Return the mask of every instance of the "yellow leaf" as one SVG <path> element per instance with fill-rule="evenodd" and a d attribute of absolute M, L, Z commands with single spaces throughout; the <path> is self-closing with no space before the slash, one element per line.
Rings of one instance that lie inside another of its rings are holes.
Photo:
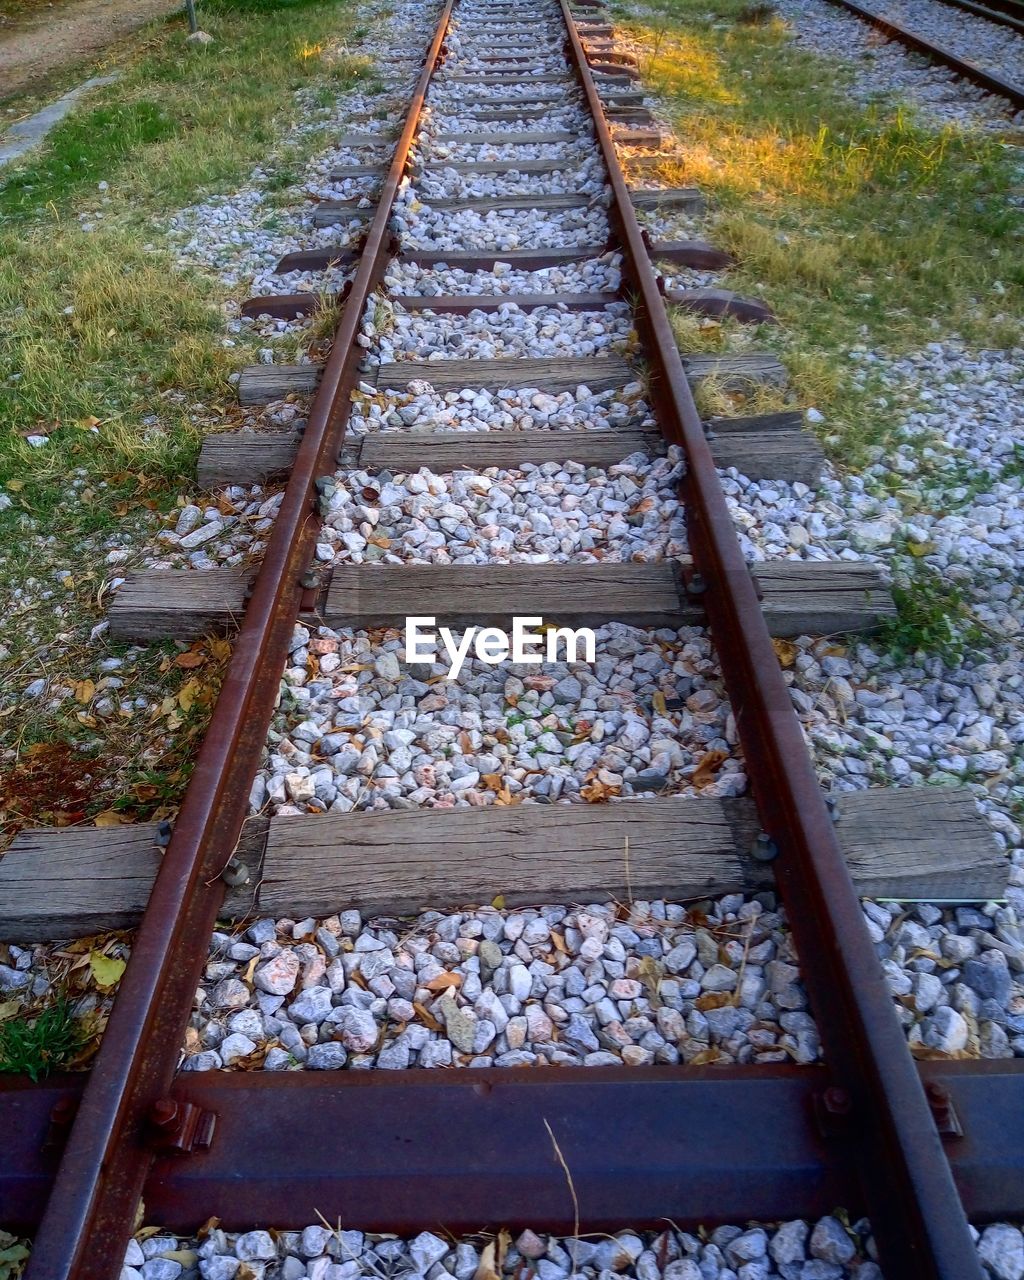
<path fill-rule="evenodd" d="M 663 716 L 667 713 L 666 699 L 663 692 L 658 691 L 653 694 L 652 701 L 653 707 L 656 713 Z"/>
<path fill-rule="evenodd" d="M 0 1004 L 0 1022 L 3 1022 L 18 1013 L 21 1007 L 20 1003 L 16 1001 L 7 1001 Z"/>
<path fill-rule="evenodd" d="M 12 492 L 21 492 L 24 488 L 24 482 L 19 480 L 10 480 L 6 482 L 6 488 Z"/>
<path fill-rule="evenodd" d="M 203 665 L 206 661 L 206 657 L 201 653 L 190 651 L 178 654 L 174 659 L 174 665 L 182 669 L 192 669 Z"/>
<path fill-rule="evenodd" d="M 120 813 L 114 810 L 106 810 L 97 814 L 94 820 L 95 827 L 113 827 L 115 826 L 131 824 L 133 820 L 130 816 Z"/>
<path fill-rule="evenodd" d="M 89 703 L 95 694 L 96 690 L 95 683 L 90 679 L 86 679 L 75 683 L 74 690 L 76 700 L 84 705 Z"/>
<path fill-rule="evenodd" d="M 506 904 L 504 895 L 499 894 L 493 898 L 491 906 L 497 910 L 503 910 Z"/>
<path fill-rule="evenodd" d="M 177 697 L 177 701 L 182 711 L 187 714 L 191 709 L 194 703 L 196 696 L 200 689 L 200 685 L 197 679 L 190 679 L 179 691 Z"/>
<path fill-rule="evenodd" d="M 96 728 L 99 722 L 92 716 L 85 712 L 78 712 L 75 717 L 80 723 L 89 728 Z"/>
<path fill-rule="evenodd" d="M 108 988 L 116 984 L 120 979 L 126 968 L 126 962 L 121 959 L 106 956 L 99 952 L 95 951 L 90 953 L 89 962 L 91 973 L 97 985 L 102 988 Z"/>
<path fill-rule="evenodd" d="M 911 555 L 915 557 L 922 557 L 932 553 L 936 550 L 936 544 L 933 542 L 907 542 L 907 548 Z"/>
<path fill-rule="evenodd" d="M 799 651 L 797 646 L 790 641 L 779 638 L 773 638 L 771 642 L 781 666 L 785 669 L 792 667 Z"/>

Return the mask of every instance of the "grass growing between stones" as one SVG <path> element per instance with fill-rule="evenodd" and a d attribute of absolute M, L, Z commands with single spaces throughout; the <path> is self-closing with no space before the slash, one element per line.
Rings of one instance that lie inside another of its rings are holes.
<path fill-rule="evenodd" d="M 361 38 L 356 7 L 331 0 L 207 0 L 201 20 L 215 41 L 205 48 L 186 45 L 181 17 L 149 26 L 137 39 L 120 81 L 91 95 L 25 160 L 0 172 L 0 593 L 7 621 L 0 651 L 0 831 L 34 819 L 81 822 L 106 809 L 140 817 L 165 811 L 174 798 L 154 774 L 188 775 L 168 760 L 169 743 L 205 719 L 206 699 L 188 695 L 188 706 L 160 712 L 198 673 L 174 665 L 174 652 L 107 649 L 124 667 L 91 671 L 98 654 L 87 633 L 105 614 L 107 580 L 124 569 L 106 562 L 111 547 L 123 548 L 127 565 L 192 486 L 201 436 L 241 417 L 228 374 L 255 359 L 255 343 L 241 335 L 225 346 L 223 308 L 232 292 L 214 277 L 180 269 L 160 227 L 162 219 L 213 191 L 237 190 L 256 166 L 297 176 L 309 154 L 327 144 L 322 128 L 286 141 L 289 128 L 357 83 L 372 90 L 368 59 L 347 50 L 344 42 Z M 80 775 L 91 782 L 90 798 L 41 795 L 30 813 L 20 801 L 29 751 L 43 742 L 78 753 Z M 41 678 L 46 693 L 27 701 L 22 690 Z M 126 697 L 152 706 L 125 710 Z"/>
<path fill-rule="evenodd" d="M 886 104 L 858 108 L 843 92 L 843 72 L 793 46 L 781 21 L 745 23 L 742 0 L 648 0 L 641 19 L 620 10 L 616 20 L 640 42 L 643 78 L 663 99 L 680 139 L 681 160 L 663 165 L 656 176 L 677 185 L 698 185 L 713 198 L 711 238 L 739 258 L 724 283 L 739 292 L 762 297 L 773 307 L 782 325 L 731 338 L 731 350 L 753 344 L 775 348 L 788 366 L 795 401 L 825 414 L 824 444 L 837 464 L 856 467 L 868 460 L 870 448 L 890 441 L 895 424 L 874 402 L 873 387 L 855 385 L 846 355 L 857 346 L 903 352 L 954 335 L 976 346 L 999 349 L 1020 342 L 1024 268 L 1020 247 L 1020 215 L 1008 198 L 1019 185 L 1010 150 L 997 138 L 948 128 L 937 132 Z M 706 329 L 679 335 L 696 349 L 708 349 Z"/>
<path fill-rule="evenodd" d="M 958 667 L 968 650 L 981 651 L 995 639 L 985 631 L 972 611 L 965 594 L 956 583 L 920 561 L 908 560 L 904 569 L 895 575 L 892 589 L 897 616 L 884 624 L 878 635 L 878 641 L 898 659 L 913 660 L 918 654 L 939 655 L 950 668 Z"/>
<path fill-rule="evenodd" d="M 24 1075 L 35 1081 L 68 1064 L 77 1054 L 82 1044 L 82 1032 L 70 1003 L 65 995 L 59 995 L 55 1001 L 31 1017 L 18 1017 L 0 1023 L 0 1072 Z"/>

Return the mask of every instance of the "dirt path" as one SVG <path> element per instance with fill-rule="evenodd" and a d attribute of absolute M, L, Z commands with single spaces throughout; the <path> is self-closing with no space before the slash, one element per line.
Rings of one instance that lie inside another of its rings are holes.
<path fill-rule="evenodd" d="M 33 6 L 21 16 L 6 10 L 14 30 L 4 34 L 11 26 L 0 26 L 0 102 L 30 87 L 40 87 L 47 76 L 70 64 L 87 59 L 152 19 L 182 7 L 182 0 L 66 0 L 49 6 Z"/>

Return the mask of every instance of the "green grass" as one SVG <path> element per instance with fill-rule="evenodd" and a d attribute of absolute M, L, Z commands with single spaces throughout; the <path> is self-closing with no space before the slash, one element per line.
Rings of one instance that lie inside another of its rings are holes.
<path fill-rule="evenodd" d="M 36 1081 L 69 1063 L 81 1047 L 82 1041 L 81 1031 L 76 1022 L 73 1008 L 65 996 L 60 996 L 54 1002 L 38 1013 L 12 1018 L 0 1024 L 0 1072 L 27 1075 L 31 1080 Z"/>
<path fill-rule="evenodd" d="M 97 181 L 109 182 L 111 194 L 131 202 L 137 213 L 168 211 L 190 200 L 199 190 L 240 180 L 276 144 L 282 124 L 298 118 L 300 109 L 291 94 L 302 87 L 339 91 L 370 74 L 365 59 L 330 49 L 330 40 L 352 27 L 351 7 L 339 0 L 210 0 L 201 7 L 202 25 L 215 39 L 208 47 L 187 46 L 180 14 L 151 28 L 141 40 L 142 53 L 124 69 L 121 81 L 98 91 L 49 134 L 46 146 L 0 185 L 0 219 L 36 216 L 48 210 L 55 219 L 77 195 L 94 197 Z"/>
<path fill-rule="evenodd" d="M 199 17 L 215 41 L 205 48 L 186 45 L 183 15 L 152 24 L 112 56 L 123 74 L 118 82 L 93 93 L 29 156 L 0 175 L 0 492 L 11 504 L 0 512 L 0 593 L 8 623 L 0 648 L 0 839 L 26 821 L 87 820 L 104 808 L 137 820 L 174 812 L 224 655 L 203 666 L 201 700 L 179 716 L 160 709 L 194 673 L 174 666 L 166 652 L 91 644 L 88 631 L 107 611 L 101 584 L 124 570 L 105 561 L 113 544 L 134 552 L 151 543 L 166 513 L 195 492 L 195 462 L 204 433 L 234 426 L 242 417 L 229 373 L 256 360 L 257 339 L 236 333 L 228 346 L 223 307 L 240 292 L 197 270 L 183 270 L 161 224 L 178 210 L 215 193 L 237 191 L 259 166 L 284 202 L 310 154 L 329 143 L 328 115 L 343 90 L 356 84 L 373 91 L 367 60 L 350 49 L 359 12 L 349 0 L 203 0 Z M 113 712 L 96 710 L 99 698 L 51 693 L 102 678 L 96 662 L 104 655 L 123 658 Z M 38 676 L 48 680 L 46 697 L 31 703 L 20 692 Z M 23 1027 L 4 1032 L 11 1054 L 28 1047 Z M 35 108 L 36 97 L 9 103 L 19 111 Z M 288 131 L 299 122 L 315 125 L 300 137 Z M 39 449 L 26 443 L 29 434 L 49 438 Z M 267 228 L 280 213 L 266 208 Z"/>
<path fill-rule="evenodd" d="M 893 597 L 897 611 L 897 617 L 886 622 L 873 640 L 898 660 L 912 660 L 920 654 L 937 655 L 951 668 L 957 667 L 969 651 L 983 651 L 991 646 L 991 640 L 972 611 L 965 593 L 945 575 L 923 563 L 909 558 L 893 566 Z"/>
<path fill-rule="evenodd" d="M 868 447 L 892 440 L 893 416 L 872 405 L 872 386 L 856 387 L 846 353 L 860 344 L 901 353 L 953 334 L 978 347 L 1001 348 L 1020 341 L 1024 278 L 1020 212 L 1007 200 L 1016 182 L 1012 151 L 997 138 L 949 128 L 937 131 L 886 103 L 857 107 L 843 94 L 843 75 L 835 67 L 793 47 L 781 22 L 750 24 L 739 21 L 746 0 L 651 0 L 643 25 L 622 17 L 644 46 L 641 71 L 666 102 L 681 142 L 682 161 L 664 166 L 660 176 L 681 185 L 698 184 L 715 199 L 711 237 L 740 258 L 725 283 L 740 292 L 763 297 L 777 313 L 782 326 L 756 334 L 757 345 L 772 345 L 789 366 L 795 401 L 825 413 L 824 443 L 840 465 L 862 465 Z"/>
<path fill-rule="evenodd" d="M 191 478 L 202 432 L 202 406 L 234 400 L 226 375 L 252 356 L 244 341 L 225 349 L 220 308 L 229 291 L 197 273 L 179 271 L 152 224 L 206 193 L 238 186 L 260 162 L 277 171 L 280 187 L 296 179 L 306 152 L 324 140 L 315 136 L 282 152 L 279 136 L 303 111 L 293 91 L 305 87 L 322 92 L 328 100 L 366 74 L 364 59 L 335 51 L 330 40 L 347 34 L 355 18 L 346 4 L 306 0 L 211 0 L 202 7 L 203 24 L 216 38 L 207 49 L 185 45 L 181 19 L 152 27 L 120 82 L 101 91 L 53 131 L 44 147 L 0 181 L 0 481 L 14 505 L 0 516 L 0 530 L 28 515 L 39 532 L 69 540 L 119 525 L 124 502 L 144 493 L 162 509 Z M 83 475 L 91 500 L 68 507 L 66 485 L 71 468 Z M 23 439 L 30 434 L 48 435 L 50 444 L 34 449 Z"/>

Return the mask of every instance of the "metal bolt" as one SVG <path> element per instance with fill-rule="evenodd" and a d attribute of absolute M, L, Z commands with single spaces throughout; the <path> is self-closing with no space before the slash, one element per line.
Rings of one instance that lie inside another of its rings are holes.
<path fill-rule="evenodd" d="M 160 821 L 155 841 L 158 847 L 165 848 L 169 846 L 172 836 L 173 828 L 172 824 L 169 820 L 165 819 Z"/>
<path fill-rule="evenodd" d="M 304 574 L 300 580 L 300 586 L 305 590 L 314 590 L 319 588 L 321 584 L 320 576 L 311 569 Z"/>
<path fill-rule="evenodd" d="M 703 576 L 699 573 L 693 573 L 686 584 L 687 593 L 691 595 L 699 595 L 704 593 L 707 589 L 707 583 Z"/>
<path fill-rule="evenodd" d="M 763 863 L 770 863 L 778 857 L 779 851 L 777 844 L 765 831 L 757 833 L 750 855 L 757 861 Z"/>
<path fill-rule="evenodd" d="M 826 1112 L 833 1116 L 848 1116 L 852 1110 L 852 1098 L 847 1090 L 839 1086 L 829 1086 L 822 1095 L 822 1104 Z"/>
<path fill-rule="evenodd" d="M 62 1097 L 57 1100 L 51 1109 L 50 1116 L 50 1123 L 57 1125 L 69 1125 L 73 1118 L 78 1105 L 73 1097 Z"/>
<path fill-rule="evenodd" d="M 172 1128 L 178 1117 L 178 1104 L 170 1099 L 162 1099 L 154 1103 L 149 1112 L 149 1123 L 155 1127 L 162 1129 Z"/>
<path fill-rule="evenodd" d="M 237 857 L 232 857 L 221 872 L 221 879 L 232 888 L 250 883 L 250 871 Z"/>

